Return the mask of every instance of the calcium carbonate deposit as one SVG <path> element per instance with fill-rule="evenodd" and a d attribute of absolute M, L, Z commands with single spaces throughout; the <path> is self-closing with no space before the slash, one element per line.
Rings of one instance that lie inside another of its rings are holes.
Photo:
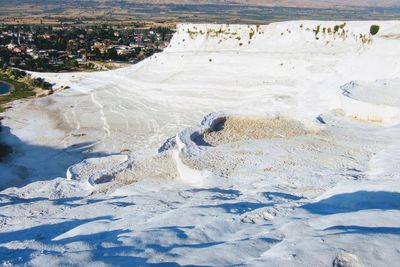
<path fill-rule="evenodd" d="M 55 83 L 58 88 L 69 86 L 48 97 L 17 101 L 4 114 L 2 140 L 14 147 L 11 157 L 0 165 L 0 262 L 5 266 L 113 266 L 186 266 L 393 266 L 400 260 L 400 21 L 329 22 L 309 21 L 290 21 L 261 26 L 244 25 L 180 24 L 167 50 L 130 67 L 106 72 L 35 74 Z M 372 36 L 369 29 L 374 23 L 380 26 L 379 34 Z"/>

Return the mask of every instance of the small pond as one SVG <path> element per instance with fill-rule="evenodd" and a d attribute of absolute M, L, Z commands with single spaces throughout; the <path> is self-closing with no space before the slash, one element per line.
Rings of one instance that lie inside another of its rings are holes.
<path fill-rule="evenodd" d="M 7 83 L 0 81 L 0 95 L 5 94 L 9 92 L 11 88 L 11 86 Z"/>

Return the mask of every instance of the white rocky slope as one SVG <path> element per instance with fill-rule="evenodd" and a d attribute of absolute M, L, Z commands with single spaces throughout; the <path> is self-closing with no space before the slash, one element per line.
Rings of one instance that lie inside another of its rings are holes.
<path fill-rule="evenodd" d="M 400 22 L 324 22 L 297 21 L 258 26 L 236 25 L 181 25 L 167 50 L 129 68 L 99 73 L 45 74 L 46 79 L 71 87 L 49 97 L 16 103 L 5 115 L 2 137 L 16 148 L 9 162 L 0 163 L 0 186 L 5 189 L 0 194 L 0 259 L 4 265 L 138 265 L 190 265 L 213 266 L 239 265 L 280 266 L 388 266 L 400 260 L 400 186 L 399 181 L 400 137 Z M 373 23 L 381 25 L 378 35 L 371 37 L 368 30 Z"/>

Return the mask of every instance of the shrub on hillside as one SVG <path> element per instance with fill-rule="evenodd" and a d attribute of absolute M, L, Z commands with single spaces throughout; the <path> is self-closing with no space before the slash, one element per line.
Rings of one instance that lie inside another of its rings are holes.
<path fill-rule="evenodd" d="M 370 30 L 371 35 L 375 35 L 379 32 L 380 26 L 378 25 L 371 25 Z"/>
<path fill-rule="evenodd" d="M 340 25 L 335 25 L 334 28 L 334 33 L 337 33 L 339 31 L 340 27 Z"/>
<path fill-rule="evenodd" d="M 251 40 L 253 37 L 255 33 L 254 31 L 250 31 L 249 34 L 249 39 Z"/>
<path fill-rule="evenodd" d="M 32 83 L 33 83 L 33 86 L 39 87 L 45 90 L 50 90 L 52 88 L 52 84 L 51 84 L 43 79 L 44 78 L 35 78 Z"/>
<path fill-rule="evenodd" d="M 319 25 L 318 24 L 314 30 L 313 30 L 315 34 L 316 37 L 318 34 L 319 34 L 321 26 Z"/>

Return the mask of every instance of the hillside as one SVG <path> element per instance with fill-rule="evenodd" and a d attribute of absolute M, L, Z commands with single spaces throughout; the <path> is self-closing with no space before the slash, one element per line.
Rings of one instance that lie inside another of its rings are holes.
<path fill-rule="evenodd" d="M 239 265 L 262 266 L 387 266 L 400 259 L 399 249 L 400 193 L 399 179 L 400 123 L 399 62 L 400 21 L 324 21 L 289 21 L 266 25 L 180 24 L 167 49 L 133 66 L 108 72 L 39 74 L 59 87 L 69 85 L 70 89 L 58 90 L 49 97 L 17 102 L 4 115 L 1 138 L 15 149 L 10 160 L 0 163 L 0 262 L 6 266 L 80 265 L 113 266 L 186 266 L 224 266 Z M 380 25 L 377 35 L 370 35 L 371 25 Z"/>
<path fill-rule="evenodd" d="M 391 20 L 399 18 L 400 9 L 399 0 L 366 1 L 362 0 L 354 1 L 332 0 L 328 1 L 310 0 L 289 0 L 277 1 L 235 0 L 231 1 L 221 0 L 203 0 L 199 1 L 177 0 L 170 1 L 154 0 L 149 1 L 137 0 L 112 1 L 104 0 L 70 0 L 66 1 L 56 0 L 39 1 L 29 0 L 20 1 L 10 0 L 3 3 L 0 13 L 0 24 L 15 25 L 38 25 L 42 24 L 59 26 L 65 24 L 74 25 L 80 27 L 88 27 L 101 24 L 130 26 L 144 21 L 169 25 L 179 22 L 206 23 L 255 24 L 267 24 L 273 22 L 291 20 Z"/>
<path fill-rule="evenodd" d="M 400 6 L 400 0 L 355 0 L 350 2 L 343 0 L 268 0 L 146 0 L 148 1 L 140 0 L 124 0 L 119 2 L 119 4 L 124 3 L 160 4 L 188 4 L 190 5 L 215 4 L 219 5 L 224 4 L 234 4 L 254 6 L 273 6 L 290 7 L 313 8 L 333 8 L 342 6 L 343 7 L 361 6 L 366 7 L 379 7 Z M 83 0 L 85 1 L 67 0 L 71 3 L 76 2 L 97 3 L 104 4 L 111 1 L 109 0 Z M 45 0 L 40 3 L 50 4 L 60 2 L 64 2 L 59 0 Z M 31 0 L 18 1 L 24 3 L 33 3 L 39 1 Z"/>
<path fill-rule="evenodd" d="M 134 0 L 127 0 L 133 2 L 164 4 L 237 4 L 244 5 L 267 6 L 277 6 L 292 7 L 315 8 L 331 8 L 338 7 L 367 6 L 373 6 L 377 7 L 388 6 L 400 6 L 400 2 L 397 0 L 358 0 L 349 2 L 344 0 L 280 0 L 281 1 L 273 0 L 207 0 L 202 0 L 198 1 L 188 0 L 152 0 L 148 1 Z"/>

